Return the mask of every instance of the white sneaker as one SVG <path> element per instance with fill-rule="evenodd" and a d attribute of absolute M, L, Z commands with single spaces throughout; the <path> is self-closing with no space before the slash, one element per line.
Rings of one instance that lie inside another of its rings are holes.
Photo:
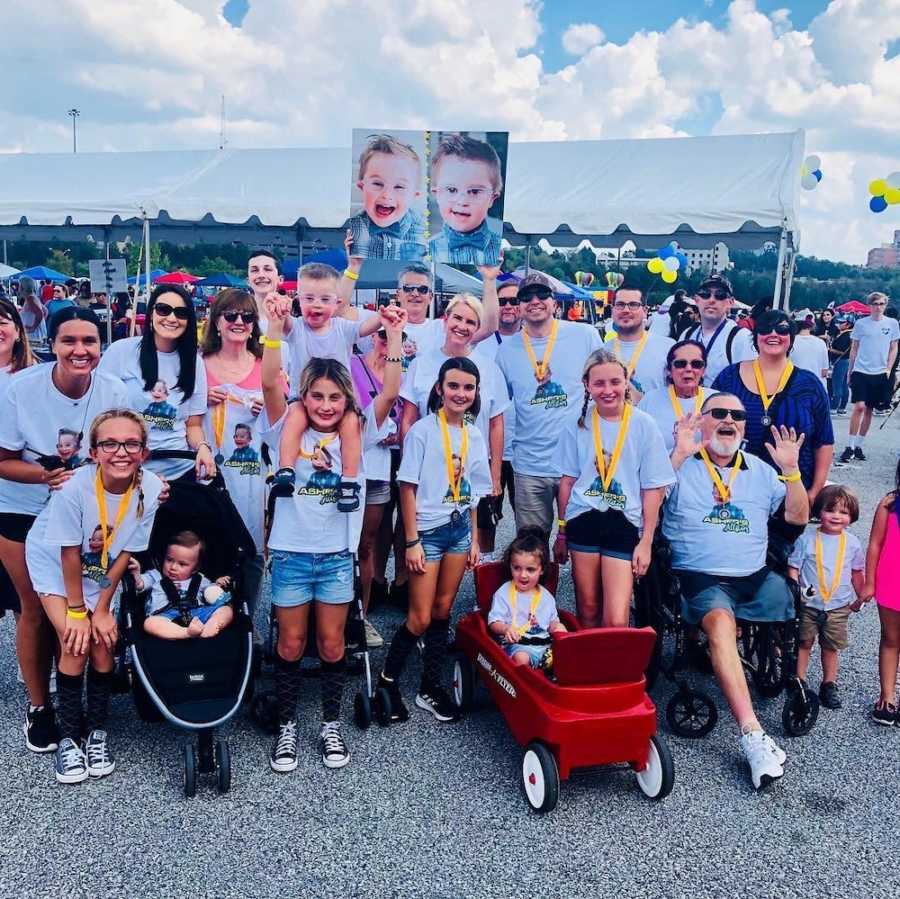
<path fill-rule="evenodd" d="M 780 766 L 784 767 L 786 760 L 786 753 L 775 742 L 768 734 L 764 734 L 763 738 L 769 749 L 774 754 Z"/>
<path fill-rule="evenodd" d="M 319 737 L 319 746 L 322 753 L 323 763 L 327 768 L 336 769 L 346 766 L 350 760 L 350 753 L 342 736 L 339 721 L 323 722 Z"/>
<path fill-rule="evenodd" d="M 377 630 L 368 619 L 364 619 L 364 624 L 366 644 L 369 649 L 381 647 L 384 645 L 384 640 Z"/>
<path fill-rule="evenodd" d="M 775 744 L 761 730 L 747 733 L 741 737 L 741 748 L 750 768 L 751 778 L 754 788 L 758 791 L 764 790 L 772 783 L 782 777 L 784 773 L 782 765 L 771 747 Z"/>

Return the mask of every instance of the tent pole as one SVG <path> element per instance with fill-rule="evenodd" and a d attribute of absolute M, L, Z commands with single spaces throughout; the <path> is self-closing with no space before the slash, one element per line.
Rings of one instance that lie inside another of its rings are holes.
<path fill-rule="evenodd" d="M 438 318 L 438 304 L 437 291 L 438 287 L 437 272 L 437 264 L 436 259 L 432 254 L 431 259 L 431 278 L 432 302 L 431 317 L 434 319 Z"/>
<path fill-rule="evenodd" d="M 789 253 L 785 282 L 784 299 L 784 305 L 785 311 L 790 311 L 790 296 L 795 269 L 796 259 L 797 254 L 795 250 L 792 246 Z"/>
<path fill-rule="evenodd" d="M 780 238 L 775 281 L 773 293 L 773 305 L 775 309 L 779 309 L 783 306 L 781 293 L 784 279 L 784 270 L 786 258 L 787 246 L 787 228 L 783 225 Z"/>
<path fill-rule="evenodd" d="M 525 276 L 527 277 L 530 272 L 530 265 L 531 247 L 530 243 L 526 245 L 525 260 Z"/>
<path fill-rule="evenodd" d="M 144 255 L 145 277 L 145 303 L 149 304 L 150 290 L 151 257 L 149 220 L 145 215 L 143 224 L 144 236 Z"/>
<path fill-rule="evenodd" d="M 107 346 L 112 345 L 112 298 L 108 293 L 107 298 Z M 106 261 L 108 262 L 110 258 L 109 243 L 109 229 L 104 229 L 104 240 Z"/>

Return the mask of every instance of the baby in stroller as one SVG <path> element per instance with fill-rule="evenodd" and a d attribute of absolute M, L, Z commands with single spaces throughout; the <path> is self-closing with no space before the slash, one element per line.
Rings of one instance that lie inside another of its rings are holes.
<path fill-rule="evenodd" d="M 194 531 L 184 530 L 174 535 L 167 544 L 161 571 L 153 569 L 142 573 L 136 560 L 132 560 L 131 569 L 138 592 L 149 591 L 143 628 L 146 633 L 164 639 L 207 638 L 217 636 L 234 618 L 230 594 L 231 580 L 226 575 L 211 583 L 199 570 L 205 547 L 201 538 Z"/>

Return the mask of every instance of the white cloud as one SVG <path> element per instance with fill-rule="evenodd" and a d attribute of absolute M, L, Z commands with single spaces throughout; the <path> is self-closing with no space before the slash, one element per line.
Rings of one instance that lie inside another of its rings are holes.
<path fill-rule="evenodd" d="M 151 149 L 216 146 L 220 96 L 227 95 L 228 137 L 233 146 L 347 145 L 352 127 L 486 127 L 509 130 L 517 140 L 680 136 L 704 121 L 703 131 L 730 133 L 807 128 L 807 150 L 823 156 L 824 181 L 815 192 L 801 192 L 804 252 L 860 262 L 868 248 L 886 240 L 898 220 L 868 212 L 867 181 L 900 168 L 900 57 L 886 59 L 888 45 L 900 37 L 900 0 L 831 0 L 805 31 L 795 28 L 786 9 L 763 15 L 752 0 L 734 0 L 722 21 L 679 20 L 665 31 L 639 30 L 622 44 L 608 42 L 596 24 L 576 23 L 565 32 L 562 43 L 574 60 L 559 71 L 547 71 L 538 51 L 542 2 L 533 0 L 347 0 L 253 0 L 240 29 L 222 18 L 223 0 L 30 0 L 28 5 L 0 3 L 0 31 L 29 37 L 7 43 L 0 111 L 3 151 L 67 151 L 72 134 L 65 110 L 78 105 L 80 150 Z M 721 107 L 714 122 L 704 118 Z"/>
<path fill-rule="evenodd" d="M 562 37 L 562 46 L 570 55 L 580 56 L 593 47 L 603 43 L 605 35 L 601 28 L 592 23 L 579 23 L 568 26 Z"/>

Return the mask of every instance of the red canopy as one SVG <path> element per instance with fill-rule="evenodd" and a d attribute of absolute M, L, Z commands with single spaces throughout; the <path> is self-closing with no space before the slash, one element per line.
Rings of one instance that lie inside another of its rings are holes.
<path fill-rule="evenodd" d="M 279 286 L 286 291 L 296 291 L 297 287 L 297 280 L 284 280 Z"/>
<path fill-rule="evenodd" d="M 837 307 L 835 311 L 843 313 L 851 313 L 861 315 L 870 313 L 869 307 L 865 304 L 859 301 L 851 300 Z"/>
<path fill-rule="evenodd" d="M 180 271 L 176 271 L 158 277 L 154 279 L 154 283 L 159 284 L 192 284 L 202 279 L 187 272 Z"/>

